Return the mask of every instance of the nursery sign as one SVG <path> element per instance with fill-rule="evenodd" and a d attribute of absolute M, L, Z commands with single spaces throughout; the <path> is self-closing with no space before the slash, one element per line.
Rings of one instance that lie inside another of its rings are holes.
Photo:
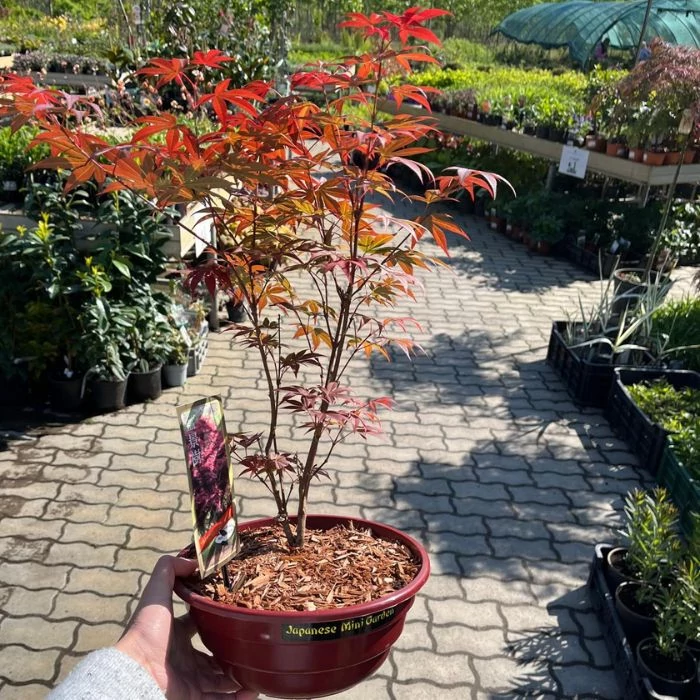
<path fill-rule="evenodd" d="M 289 641 L 305 642 L 312 641 L 325 641 L 354 636 L 366 633 L 383 626 L 393 619 L 397 608 L 391 607 L 380 612 L 366 616 L 336 621 L 313 623 L 283 623 L 282 628 L 282 640 Z"/>
<path fill-rule="evenodd" d="M 559 172 L 568 175 L 581 179 L 585 178 L 589 154 L 588 150 L 578 148 L 566 145 L 563 146 L 559 165 Z"/>
<path fill-rule="evenodd" d="M 239 547 L 236 512 L 233 496 L 233 469 L 230 458 L 221 398 L 215 395 L 177 408 L 178 420 L 181 432 L 189 482 L 194 531 L 194 542 L 198 560 L 200 575 L 204 578 L 223 565 L 237 554 Z"/>

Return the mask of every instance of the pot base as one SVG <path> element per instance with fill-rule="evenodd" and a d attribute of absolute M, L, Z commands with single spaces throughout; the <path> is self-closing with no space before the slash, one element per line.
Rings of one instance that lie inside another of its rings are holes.
<path fill-rule="evenodd" d="M 415 578 L 404 588 L 367 603 L 317 611 L 274 611 L 231 607 L 194 593 L 180 580 L 176 581 L 175 591 L 190 607 L 190 614 L 206 647 L 244 688 L 278 698 L 315 698 L 335 694 L 355 685 L 379 668 L 402 631 L 406 615 L 413 603 L 415 595 L 425 583 L 429 575 L 429 558 L 419 543 L 394 528 L 360 519 L 317 515 L 306 518 L 308 529 L 329 529 L 339 524 L 368 528 L 378 537 L 402 542 L 420 559 L 420 568 Z M 239 531 L 260 529 L 275 524 L 274 518 L 240 524 Z"/>

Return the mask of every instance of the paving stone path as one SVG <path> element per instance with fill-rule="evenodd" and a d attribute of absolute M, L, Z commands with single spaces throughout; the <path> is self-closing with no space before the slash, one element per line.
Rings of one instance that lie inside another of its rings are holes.
<path fill-rule="evenodd" d="M 385 436 L 341 445 L 328 483 L 315 487 L 313 511 L 359 515 L 401 527 L 428 544 L 434 573 L 412 610 L 404 633 L 387 663 L 369 682 L 338 697 L 344 700 L 397 700 L 537 697 L 542 698 L 617 698 L 621 696 L 585 587 L 593 543 L 613 538 L 624 493 L 643 483 L 646 476 L 597 410 L 579 410 L 544 359 L 551 321 L 576 308 L 578 294 L 594 300 L 598 284 L 565 262 L 531 255 L 471 218 L 465 221 L 473 241 L 456 246 L 449 267 L 426 280 L 425 298 L 414 312 L 424 329 L 417 337 L 426 353 L 412 364 L 398 356 L 392 364 L 377 360 L 357 367 L 351 381 L 362 395 L 392 395 L 398 406 L 385 420 Z M 0 459 L 0 698 L 40 699 L 89 650 L 115 642 L 160 552 L 173 553 L 187 543 L 191 527 L 175 405 L 219 392 L 225 399 L 229 429 L 254 429 L 264 416 L 265 401 L 258 367 L 224 335 L 213 335 L 203 371 L 182 390 L 168 390 L 158 401 L 72 424 L 40 426 L 19 439 L 11 434 Z M 242 518 L 270 515 L 270 504 L 258 485 L 240 478 L 237 484 Z"/>

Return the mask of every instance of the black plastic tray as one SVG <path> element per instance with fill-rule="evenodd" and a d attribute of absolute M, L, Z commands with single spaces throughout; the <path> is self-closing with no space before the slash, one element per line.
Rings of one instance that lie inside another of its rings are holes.
<path fill-rule="evenodd" d="M 637 666 L 634 653 L 624 633 L 619 616 L 616 610 L 614 599 L 605 576 L 606 556 L 612 547 L 606 544 L 596 544 L 588 582 L 591 603 L 599 618 L 605 642 L 609 652 L 619 685 L 622 700 L 679 700 L 676 696 L 660 695 L 653 690 L 647 677 L 640 673 Z"/>
<path fill-rule="evenodd" d="M 637 454 L 641 462 L 654 476 L 658 472 L 663 452 L 666 445 L 668 432 L 657 423 L 653 422 L 635 403 L 627 387 L 638 383 L 654 381 L 663 377 L 676 389 L 687 388 L 700 389 L 700 373 L 684 370 L 638 369 L 616 368 L 614 381 L 607 404 L 605 414 L 612 427 L 619 436 L 627 442 L 631 450 Z"/>
<path fill-rule="evenodd" d="M 615 365 L 592 362 L 582 358 L 572 349 L 567 346 L 563 335 L 567 325 L 567 321 L 554 321 L 548 347 L 547 361 L 558 373 L 567 386 L 570 395 L 581 405 L 602 408 L 606 406 L 615 377 Z M 652 360 L 650 356 L 644 358 L 648 361 Z"/>

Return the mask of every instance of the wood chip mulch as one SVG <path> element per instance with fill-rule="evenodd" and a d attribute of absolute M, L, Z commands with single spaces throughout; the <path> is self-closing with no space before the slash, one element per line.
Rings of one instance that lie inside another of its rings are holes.
<path fill-rule="evenodd" d="M 290 549 L 280 525 L 265 529 L 241 533 L 241 550 L 235 559 L 226 565 L 229 590 L 220 571 L 203 581 L 195 577 L 188 579 L 188 586 L 196 592 L 220 602 L 239 607 L 280 611 L 291 610 L 301 611 L 340 608 L 373 600 L 402 588 L 415 578 L 420 565 L 413 553 L 402 544 L 377 538 L 371 531 L 338 526 L 328 530 L 307 530 L 307 544 L 301 549 Z"/>

